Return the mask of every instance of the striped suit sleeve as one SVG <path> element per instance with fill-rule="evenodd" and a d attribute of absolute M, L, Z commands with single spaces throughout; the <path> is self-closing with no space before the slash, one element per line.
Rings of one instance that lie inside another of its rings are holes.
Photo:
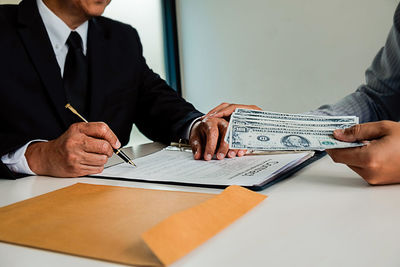
<path fill-rule="evenodd" d="M 400 121 L 400 27 L 400 3 L 394 15 L 394 24 L 390 32 L 384 47 L 378 52 L 371 65 L 366 72 L 366 83 L 362 85 L 353 93 L 345 97 L 335 104 L 329 105 L 325 105 L 309 113 L 319 115 L 355 115 L 359 117 L 361 122 L 384 120 L 389 120 Z"/>

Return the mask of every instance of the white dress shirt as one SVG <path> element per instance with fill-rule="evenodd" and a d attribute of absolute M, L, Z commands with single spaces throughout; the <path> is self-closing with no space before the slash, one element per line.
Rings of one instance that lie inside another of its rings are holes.
<path fill-rule="evenodd" d="M 50 40 L 59 66 L 61 71 L 61 76 L 63 76 L 65 62 L 68 51 L 68 46 L 66 42 L 72 30 L 56 15 L 44 4 L 42 0 L 37 0 L 37 4 L 39 12 L 44 24 Z M 12 171 L 18 173 L 22 173 L 32 175 L 36 174 L 30 169 L 25 156 L 26 149 L 32 142 L 45 141 L 47 140 L 32 140 L 17 150 L 1 157 L 1 161 Z M 87 21 L 74 30 L 79 34 L 82 40 L 83 53 L 86 55 L 87 49 L 88 22 Z"/>

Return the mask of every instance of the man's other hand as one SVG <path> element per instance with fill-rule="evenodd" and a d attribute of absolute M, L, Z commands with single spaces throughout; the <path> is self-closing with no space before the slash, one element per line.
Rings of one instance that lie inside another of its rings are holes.
<path fill-rule="evenodd" d="M 25 154 L 29 166 L 33 172 L 39 175 L 46 175 L 60 177 L 76 177 L 99 173 L 103 171 L 107 159 L 113 155 L 113 148 L 117 149 L 121 146 L 120 142 L 112 131 L 105 123 L 100 122 L 82 123 L 72 124 L 65 133 L 56 139 L 48 142 L 37 142 L 29 145 Z"/>
<path fill-rule="evenodd" d="M 361 176 L 371 185 L 378 185 L 400 183 L 400 123 L 391 121 L 380 121 L 356 125 L 344 130 L 335 130 L 334 137 L 339 140 L 349 142 L 353 142 L 358 141 L 365 142 L 366 146 L 346 149 L 333 149 L 327 151 L 334 161 L 338 163 L 344 163 Z"/>
<path fill-rule="evenodd" d="M 237 156 L 242 157 L 246 152 L 246 150 L 229 150 L 229 144 L 224 141 L 224 139 L 228 129 L 228 123 L 230 115 L 234 112 L 236 108 L 241 108 L 261 110 L 260 108 L 256 106 L 222 103 L 209 112 L 199 121 L 193 125 L 190 136 L 190 144 L 194 155 L 194 159 L 198 160 L 200 159 L 211 160 L 215 153 L 217 159 L 221 160 L 227 156 L 233 158 Z"/>

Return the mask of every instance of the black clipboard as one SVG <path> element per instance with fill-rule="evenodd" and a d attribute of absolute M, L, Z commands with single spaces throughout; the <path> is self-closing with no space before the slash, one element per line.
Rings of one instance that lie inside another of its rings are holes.
<path fill-rule="evenodd" d="M 288 178 L 305 167 L 320 159 L 326 155 L 326 151 L 315 151 L 314 155 L 305 161 L 284 171 L 279 173 L 277 176 L 270 179 L 259 185 L 247 186 L 242 186 L 254 191 L 260 191 Z M 133 179 L 131 178 L 115 177 L 99 176 L 88 176 L 92 178 L 105 179 L 117 180 L 139 182 L 152 183 L 161 184 L 198 187 L 213 188 L 223 189 L 229 186 L 228 185 L 206 184 L 187 183 L 166 181 L 156 181 L 141 179 Z"/>
<path fill-rule="evenodd" d="M 274 179 L 268 181 L 264 184 L 258 185 L 260 186 L 256 186 L 246 187 L 254 191 L 260 191 L 277 183 L 288 178 L 305 167 L 322 158 L 327 154 L 325 151 L 315 151 L 315 154 L 310 158 L 298 165 L 291 168 L 286 171 L 281 173 Z"/>

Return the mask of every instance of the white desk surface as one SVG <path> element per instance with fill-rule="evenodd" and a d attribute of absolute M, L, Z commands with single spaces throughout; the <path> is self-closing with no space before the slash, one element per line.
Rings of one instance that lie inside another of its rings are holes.
<path fill-rule="evenodd" d="M 329 157 L 325 157 L 302 170 L 292 177 L 260 192 L 269 196 L 266 200 L 216 236 L 177 262 L 172 266 L 302 266 L 307 267 L 318 266 L 396 266 L 400 266 L 400 185 L 372 187 L 345 166 L 333 163 Z M 211 193 L 217 193 L 222 190 L 202 188 L 87 178 L 62 179 L 36 176 L 14 180 L 0 180 L 0 207 L 80 182 L 121 186 L 167 190 L 176 190 Z M 0 243 L 0 266 L 121 266 L 121 265 L 25 247 Z M 145 149 L 146 153 L 160 147 L 156 145 L 146 145 L 138 149 Z"/>

